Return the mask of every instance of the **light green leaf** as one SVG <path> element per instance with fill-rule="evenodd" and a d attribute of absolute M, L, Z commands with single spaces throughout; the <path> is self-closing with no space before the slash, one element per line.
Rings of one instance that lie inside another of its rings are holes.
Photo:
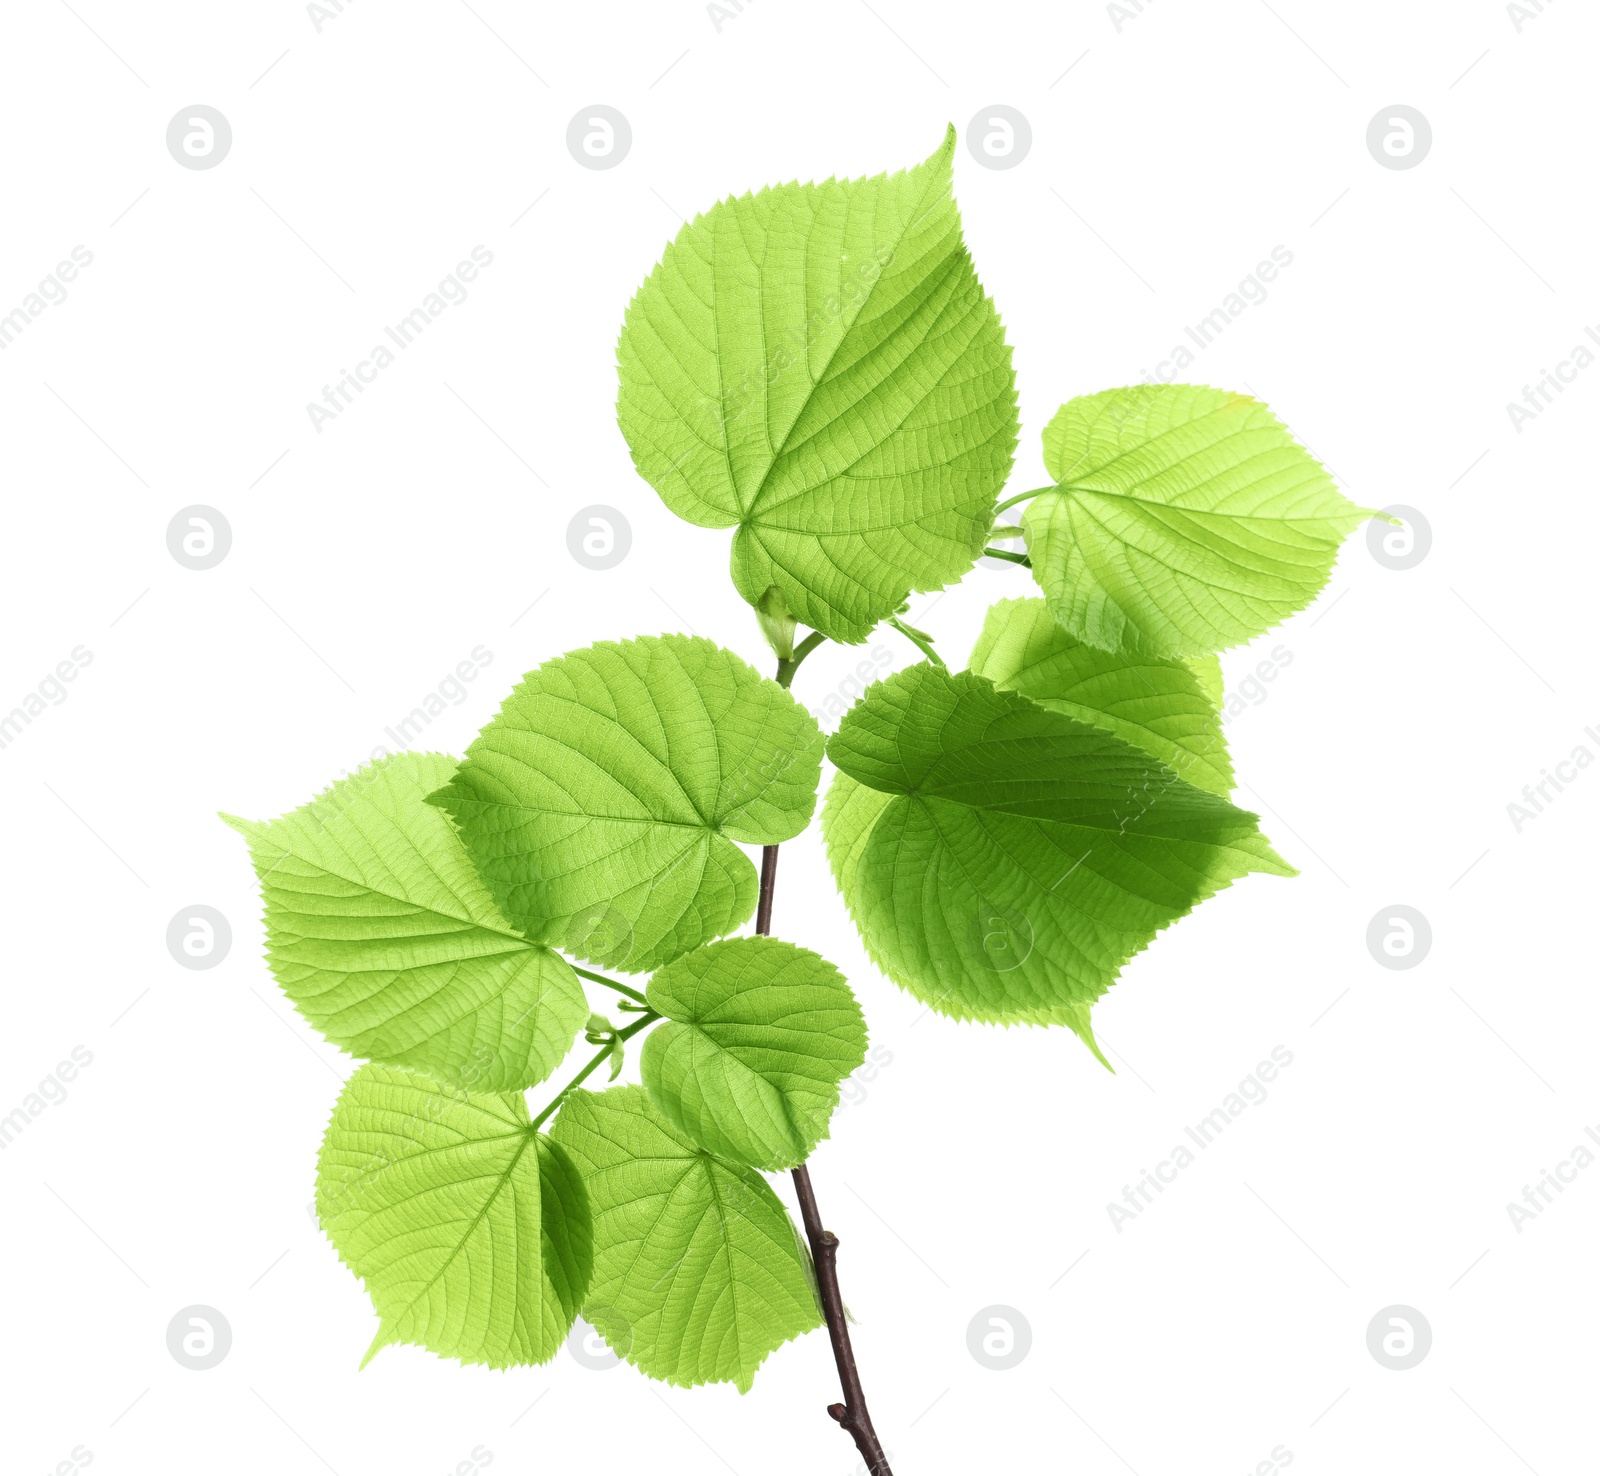
<path fill-rule="evenodd" d="M 646 992 L 651 1006 L 668 1019 L 646 1037 L 640 1061 L 641 1078 L 655 1106 L 681 1131 L 710 1152 L 767 1170 L 789 1169 L 804 1161 L 827 1132 L 842 1081 L 865 1060 L 867 1037 L 860 1007 L 839 970 L 815 953 L 766 936 L 725 940 L 681 957 L 654 973 Z"/>
<path fill-rule="evenodd" d="M 937 588 L 961 577 L 981 552 L 995 500 L 1009 473 L 1017 432 L 1013 371 L 999 318 L 973 272 L 951 192 L 954 129 L 937 152 L 912 170 L 867 179 L 777 186 L 720 203 L 684 227 L 631 303 L 619 344 L 619 423 L 639 471 L 677 515 L 707 528 L 735 528 L 730 568 L 737 590 L 754 605 L 775 585 L 795 618 L 839 641 L 860 642 L 913 591 Z"/>
<path fill-rule="evenodd" d="M 560 955 L 522 938 L 502 916 L 446 817 L 424 801 L 427 794 L 450 779 L 456 763 L 445 755 L 405 753 L 377 762 L 336 783 L 311 803 L 270 823 L 222 817 L 247 838 L 263 891 L 270 967 L 299 1012 L 331 1041 L 353 1055 L 424 1070 L 455 1084 L 488 1091 L 531 1086 L 549 1076 L 567 1052 L 587 1012 L 582 987 Z"/>
<path fill-rule="evenodd" d="M 733 842 L 776 844 L 802 832 L 813 813 L 823 744 L 814 719 L 783 689 L 731 653 L 704 639 L 670 635 L 601 643 L 551 661 L 527 674 L 472 745 L 450 785 L 429 798 L 453 816 L 487 886 L 511 919 L 531 937 L 604 965 L 632 971 L 648 970 L 741 925 L 755 907 L 757 888 L 754 866 Z"/>
<path fill-rule="evenodd" d="M 552 1133 L 582 1173 L 594 1217 L 595 1271 L 582 1312 L 615 1351 L 653 1378 L 684 1386 L 729 1380 L 747 1392 L 759 1365 L 777 1346 L 822 1324 L 807 1262 L 787 1212 L 755 1170 L 725 1161 L 697 1147 L 656 1110 L 641 1087 L 618 1087 L 599 1093 L 576 1091 L 565 1100 Z"/>
<path fill-rule="evenodd" d="M 1031 501 L 1022 520 L 1034 572 L 1057 620 L 1070 634 L 1101 649 L 1164 657 L 1199 656 L 1247 641 L 1309 604 L 1326 583 L 1343 538 L 1374 513 L 1345 500 L 1328 474 L 1264 405 L 1248 396 L 1202 386 L 1145 384 L 1082 397 L 1063 405 L 1044 432 L 1045 464 L 1058 485 Z"/>
<path fill-rule="evenodd" d="M 1220 657 L 1214 654 L 1183 658 L 1183 663 L 1195 676 L 1208 701 L 1220 711 L 1224 701 L 1225 689 Z"/>
<path fill-rule="evenodd" d="M 1192 667 L 1184 662 L 1109 653 L 1077 641 L 1056 623 L 1043 600 L 1002 600 L 990 608 L 968 668 L 1003 689 L 1018 691 L 1041 706 L 1113 732 L 1192 783 L 1226 797 L 1233 789 L 1233 772 L 1222 731 L 1218 703 L 1209 697 Z"/>
<path fill-rule="evenodd" d="M 840 773 L 823 814 L 823 829 L 837 881 L 873 958 L 890 978 L 943 1014 L 982 1021 L 1068 1024 L 1087 1039 L 1087 1008 L 1112 984 L 1124 963 L 1194 905 L 1250 871 L 1294 874 L 1258 834 L 1255 817 L 1180 778 L 1126 741 L 968 673 L 948 674 L 923 663 L 879 683 L 853 708 L 828 746 Z"/>
<path fill-rule="evenodd" d="M 319 1155 L 316 1200 L 319 1221 L 345 1263 L 364 1281 L 381 1321 L 365 1362 L 386 1345 L 409 1342 L 464 1363 L 503 1367 L 546 1362 L 561 1347 L 589 1284 L 593 1263 L 591 1216 L 582 1180 L 567 1154 L 549 1138 L 533 1131 L 522 1094 L 470 1094 L 402 1069 L 368 1064 L 348 1081 L 336 1106 Z"/>

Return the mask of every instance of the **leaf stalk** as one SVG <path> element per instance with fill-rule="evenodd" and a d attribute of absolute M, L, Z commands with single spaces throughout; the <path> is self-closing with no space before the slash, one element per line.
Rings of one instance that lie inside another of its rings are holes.
<path fill-rule="evenodd" d="M 779 659 L 776 675 L 777 683 L 786 689 L 790 687 L 795 674 L 806 657 L 827 639 L 821 631 L 814 631 L 795 647 L 793 657 Z"/>
<path fill-rule="evenodd" d="M 930 637 L 905 623 L 896 616 L 890 616 L 887 623 L 921 650 L 928 659 L 941 669 L 947 669 L 946 664 L 934 648 Z"/>
<path fill-rule="evenodd" d="M 570 964 L 572 971 L 580 977 L 614 990 L 627 997 L 642 1004 L 647 1003 L 646 996 L 638 990 L 602 975 L 585 969 L 574 964 Z"/>
<path fill-rule="evenodd" d="M 536 1131 L 554 1114 L 569 1093 L 579 1086 L 613 1054 L 613 1043 L 608 1040 L 581 1070 L 570 1080 L 532 1121 L 529 1131 Z M 661 1018 L 654 1010 L 650 1010 L 633 1023 L 617 1032 L 615 1039 L 620 1042 L 627 1040 Z"/>

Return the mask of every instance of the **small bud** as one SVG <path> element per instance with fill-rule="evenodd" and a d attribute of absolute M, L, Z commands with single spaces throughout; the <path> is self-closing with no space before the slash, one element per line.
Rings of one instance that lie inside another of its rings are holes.
<path fill-rule="evenodd" d="M 794 640 L 797 621 L 790 613 L 783 592 L 775 585 L 769 587 L 754 607 L 759 625 L 765 638 L 779 660 L 791 660 L 794 653 Z"/>

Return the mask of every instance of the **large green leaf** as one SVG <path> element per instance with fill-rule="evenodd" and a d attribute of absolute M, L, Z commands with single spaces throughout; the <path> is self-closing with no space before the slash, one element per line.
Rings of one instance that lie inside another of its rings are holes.
<path fill-rule="evenodd" d="M 677 515 L 707 528 L 735 527 L 730 568 L 740 594 L 753 604 L 776 585 L 796 619 L 840 641 L 860 642 L 914 590 L 934 589 L 961 577 L 981 551 L 995 500 L 1009 473 L 1017 432 L 1013 373 L 1002 327 L 971 266 L 952 193 L 953 129 L 937 152 L 912 170 L 860 180 L 783 185 L 722 202 L 684 227 L 631 303 L 619 344 L 618 420 L 639 471 Z"/>
<path fill-rule="evenodd" d="M 646 1037 L 640 1064 L 641 1078 L 652 1100 L 673 1125 L 703 1147 L 719 1155 L 769 1170 L 792 1168 L 803 1161 L 826 1134 L 842 1081 L 865 1059 L 867 1039 L 861 1009 L 841 973 L 818 954 L 772 938 L 758 936 L 721 941 L 678 959 L 653 974 L 647 993 L 651 1006 L 668 1019 Z"/>
<path fill-rule="evenodd" d="M 1247 641 L 1307 605 L 1325 585 L 1343 538 L 1373 513 L 1344 499 L 1328 474 L 1264 405 L 1248 396 L 1203 386 L 1144 384 L 1078 398 L 1063 405 L 1044 432 L 1045 463 L 1057 486 L 1032 500 L 1022 520 L 1034 571 L 1057 621 L 1072 635 L 1104 650 L 1168 657 L 1198 656 Z"/>
<path fill-rule="evenodd" d="M 1088 1007 L 1111 985 L 1125 962 L 1192 906 L 1250 871 L 1293 874 L 1258 833 L 1255 817 L 1180 778 L 1122 739 L 968 673 L 950 674 L 923 663 L 879 683 L 853 708 L 828 746 L 839 771 L 822 823 L 836 879 L 873 958 L 892 979 L 943 1014 L 982 1021 L 1068 1024 L 1089 1042 Z"/>
<path fill-rule="evenodd" d="M 789 840 L 807 827 L 815 806 L 823 740 L 814 720 L 787 692 L 731 653 L 704 639 L 670 635 L 601 643 L 551 661 L 526 675 L 472 745 L 451 783 L 430 798 L 454 817 L 483 878 L 506 913 L 528 936 L 597 962 L 630 971 L 648 970 L 741 925 L 755 908 L 755 868 L 733 842 L 763 845 Z"/>
<path fill-rule="evenodd" d="M 388 1344 L 412 1343 L 466 1363 L 503 1367 L 546 1362 L 561 1347 L 589 1284 L 593 1261 L 590 1211 L 582 1180 L 564 1150 L 533 1129 L 521 1093 L 469 1094 L 398 1068 L 368 1064 L 354 1074 L 339 1097 L 319 1155 L 316 1198 L 319 1221 L 341 1257 L 366 1284 L 381 1324 L 366 1359 Z"/>
<path fill-rule="evenodd" d="M 564 959 L 514 932 L 480 879 L 448 819 L 423 798 L 452 777 L 456 763 L 445 755 L 406 753 L 376 763 L 333 785 L 314 801 L 270 823 L 222 817 L 247 838 L 263 892 L 271 968 L 289 998 L 312 1025 L 352 1055 L 408 1066 L 486 1092 L 530 1086 L 546 1078 L 562 1060 L 588 1013 L 581 985 Z"/>
<path fill-rule="evenodd" d="M 1105 652 L 1076 640 L 1056 623 L 1042 599 L 1002 600 L 990 608 L 968 668 L 1003 689 L 1016 690 L 1044 707 L 1111 731 L 1156 758 L 1189 782 L 1226 797 L 1233 788 L 1233 772 L 1222 731 L 1218 703 L 1209 696 L 1195 670 L 1188 663 Z"/>
<path fill-rule="evenodd" d="M 618 1087 L 599 1093 L 576 1091 L 563 1104 L 552 1133 L 582 1172 L 594 1218 L 595 1270 L 583 1312 L 614 1350 L 652 1377 L 683 1386 L 730 1380 L 745 1392 L 766 1355 L 787 1341 L 822 1324 L 809 1267 L 788 1214 L 755 1170 L 725 1161 L 697 1147 L 656 1110 L 642 1087 Z"/>

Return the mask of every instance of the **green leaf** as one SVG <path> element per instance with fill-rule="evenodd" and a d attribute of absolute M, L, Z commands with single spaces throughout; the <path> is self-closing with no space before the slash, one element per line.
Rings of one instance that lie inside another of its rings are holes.
<path fill-rule="evenodd" d="M 658 969 L 647 988 L 650 1005 L 668 1019 L 647 1036 L 640 1062 L 641 1078 L 654 1104 L 676 1128 L 713 1153 L 767 1170 L 789 1169 L 804 1161 L 827 1132 L 842 1080 L 864 1062 L 867 1040 L 861 1008 L 837 968 L 815 953 L 769 937 L 755 936 L 714 943 Z"/>
<path fill-rule="evenodd" d="M 815 806 L 823 741 L 815 722 L 790 694 L 731 653 L 704 639 L 672 635 L 601 643 L 551 661 L 526 675 L 473 744 L 451 783 L 429 799 L 451 813 L 491 893 L 527 936 L 608 967 L 648 970 L 737 927 L 752 914 L 758 893 L 754 867 L 734 843 L 777 844 L 805 830 Z"/>
<path fill-rule="evenodd" d="M 427 1071 L 448 1081 L 485 1091 L 527 1087 L 545 1079 L 565 1056 L 588 1011 L 582 989 L 570 966 L 555 953 L 520 936 L 499 911 L 446 817 L 423 800 L 451 777 L 456 763 L 445 755 L 405 753 L 368 765 L 296 811 L 268 823 L 222 817 L 247 838 L 263 893 L 271 969 L 298 1011 L 331 1041 L 354 1055 Z"/>
<path fill-rule="evenodd" d="M 364 1362 L 386 1345 L 409 1342 L 464 1363 L 502 1367 L 546 1362 L 562 1345 L 589 1284 L 593 1263 L 591 1215 L 582 1180 L 568 1155 L 548 1137 L 533 1131 L 521 1093 L 475 1094 L 449 1089 L 431 1078 L 387 1066 L 366 1065 L 348 1081 L 336 1105 L 319 1155 L 316 1200 L 319 1221 L 345 1263 L 365 1282 L 381 1325 Z"/>
<path fill-rule="evenodd" d="M 882 971 L 919 998 L 928 999 L 915 985 L 894 971 L 898 967 L 876 949 L 853 899 L 858 896 L 857 865 L 879 817 L 896 796 L 865 786 L 841 771 L 836 773 L 826 798 L 823 814 L 823 832 L 835 881 L 855 917 L 868 954 Z M 1068 1001 L 1057 1006 L 1055 1016 L 1032 1022 L 1066 1024 L 1108 1070 L 1113 1070 L 1092 1033 L 1090 1004 Z M 937 1005 L 943 1014 L 950 1011 Z"/>
<path fill-rule="evenodd" d="M 1000 320 L 974 274 L 951 193 L 954 129 L 936 153 L 909 171 L 859 180 L 781 185 L 720 203 L 684 227 L 632 301 L 620 339 L 618 420 L 639 471 L 677 515 L 706 528 L 734 528 L 730 570 L 739 593 L 754 605 L 775 585 L 795 618 L 839 641 L 860 642 L 913 591 L 937 588 L 961 577 L 981 552 L 995 500 L 1009 473 L 1017 432 L 1014 378 Z"/>
<path fill-rule="evenodd" d="M 1032 500 L 1022 520 L 1034 573 L 1058 622 L 1072 635 L 1102 649 L 1163 657 L 1195 657 L 1248 641 L 1310 603 L 1326 583 L 1343 538 L 1373 513 L 1344 499 L 1326 472 L 1264 405 L 1248 396 L 1202 386 L 1144 384 L 1082 397 L 1062 406 L 1044 433 L 1045 463 L 1058 485 Z"/>
<path fill-rule="evenodd" d="M 1208 701 L 1220 712 L 1225 696 L 1224 680 L 1219 656 L 1215 654 L 1184 658 L 1184 663 L 1195 676 Z"/>
<path fill-rule="evenodd" d="M 1226 797 L 1234 786 L 1233 772 L 1222 731 L 1218 702 L 1210 698 L 1190 663 L 1107 653 L 1074 639 L 1056 623 L 1042 599 L 1002 600 L 990 608 L 968 668 L 1003 689 L 1018 691 L 1041 706 L 1107 730 L 1154 757 L 1187 781 Z"/>
<path fill-rule="evenodd" d="M 1113 982 L 1124 963 L 1197 903 L 1250 871 L 1293 874 L 1258 833 L 1255 817 L 1178 777 L 1124 740 L 967 673 L 950 674 L 923 663 L 879 683 L 848 713 L 828 749 L 840 772 L 824 812 L 823 831 L 837 880 L 870 953 L 888 976 L 941 1013 L 984 1022 L 1066 1023 L 1088 1041 L 1087 1009 Z"/>
<path fill-rule="evenodd" d="M 747 1392 L 759 1365 L 777 1346 L 822 1324 L 806 1258 L 785 1209 L 757 1171 L 721 1159 L 697 1147 L 656 1110 L 641 1087 L 618 1087 L 599 1093 L 576 1091 L 565 1100 L 552 1133 L 582 1172 L 594 1218 L 595 1269 L 583 1313 L 614 1350 L 651 1377 L 684 1386 L 729 1380 Z"/>

